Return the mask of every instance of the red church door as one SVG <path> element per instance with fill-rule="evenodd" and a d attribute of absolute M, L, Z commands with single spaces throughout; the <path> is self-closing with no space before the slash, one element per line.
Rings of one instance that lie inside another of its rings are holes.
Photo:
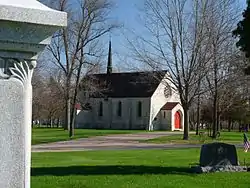
<path fill-rule="evenodd" d="M 175 115 L 175 129 L 181 129 L 181 117 L 180 112 L 176 112 Z"/>

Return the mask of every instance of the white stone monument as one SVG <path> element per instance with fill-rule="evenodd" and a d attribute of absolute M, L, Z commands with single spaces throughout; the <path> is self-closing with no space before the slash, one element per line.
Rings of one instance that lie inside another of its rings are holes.
<path fill-rule="evenodd" d="M 50 43 L 51 35 L 58 30 L 67 25 L 67 14 L 63 12 L 53 10 L 35 0 L 0 0 L 0 188 L 30 188 L 30 182 L 31 147 L 31 125 L 32 103 L 32 90 L 31 81 L 33 70 L 36 65 L 37 55 Z"/>

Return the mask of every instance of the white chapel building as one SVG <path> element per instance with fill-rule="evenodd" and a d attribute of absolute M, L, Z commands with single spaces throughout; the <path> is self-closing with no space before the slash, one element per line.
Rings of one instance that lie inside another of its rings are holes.
<path fill-rule="evenodd" d="M 111 42 L 109 43 L 109 55 L 108 60 L 107 73 L 103 74 L 92 74 L 85 78 L 89 86 L 93 87 L 94 86 L 98 87 L 94 93 L 87 93 L 88 89 L 86 88 L 85 92 L 88 96 L 87 107 L 77 113 L 75 129 L 76 128 L 110 129 L 159 130 L 183 131 L 183 109 L 181 105 L 179 95 L 170 81 L 170 74 L 166 71 L 138 72 L 130 72 L 112 73 L 112 65 Z"/>

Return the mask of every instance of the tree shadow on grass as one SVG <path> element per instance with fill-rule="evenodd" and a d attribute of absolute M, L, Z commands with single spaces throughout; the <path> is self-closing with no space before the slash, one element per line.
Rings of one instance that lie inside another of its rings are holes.
<path fill-rule="evenodd" d="M 40 167 L 32 168 L 31 171 L 32 176 L 44 176 L 49 175 L 58 176 L 79 175 L 133 175 L 137 175 L 152 174 L 156 175 L 159 174 L 163 175 L 168 174 L 189 175 L 194 175 L 196 174 L 192 173 L 191 168 L 185 167 L 172 167 L 150 166 L 142 166 L 114 165 L 106 166 L 102 165 L 100 166 L 79 166 L 57 167 Z"/>

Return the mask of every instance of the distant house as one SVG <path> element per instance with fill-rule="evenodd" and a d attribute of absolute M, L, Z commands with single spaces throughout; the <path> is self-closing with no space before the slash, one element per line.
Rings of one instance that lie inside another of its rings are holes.
<path fill-rule="evenodd" d="M 87 92 L 85 93 L 89 98 L 86 108 L 79 112 L 76 119 L 76 128 L 116 129 L 132 129 L 155 130 L 183 130 L 183 109 L 180 103 L 179 94 L 174 90 L 174 86 L 170 81 L 169 73 L 166 71 L 138 72 L 132 72 L 112 73 L 111 42 L 109 48 L 109 54 L 107 70 L 107 74 L 94 74 L 85 78 L 91 86 L 98 85 L 98 91 L 91 94 Z"/>

